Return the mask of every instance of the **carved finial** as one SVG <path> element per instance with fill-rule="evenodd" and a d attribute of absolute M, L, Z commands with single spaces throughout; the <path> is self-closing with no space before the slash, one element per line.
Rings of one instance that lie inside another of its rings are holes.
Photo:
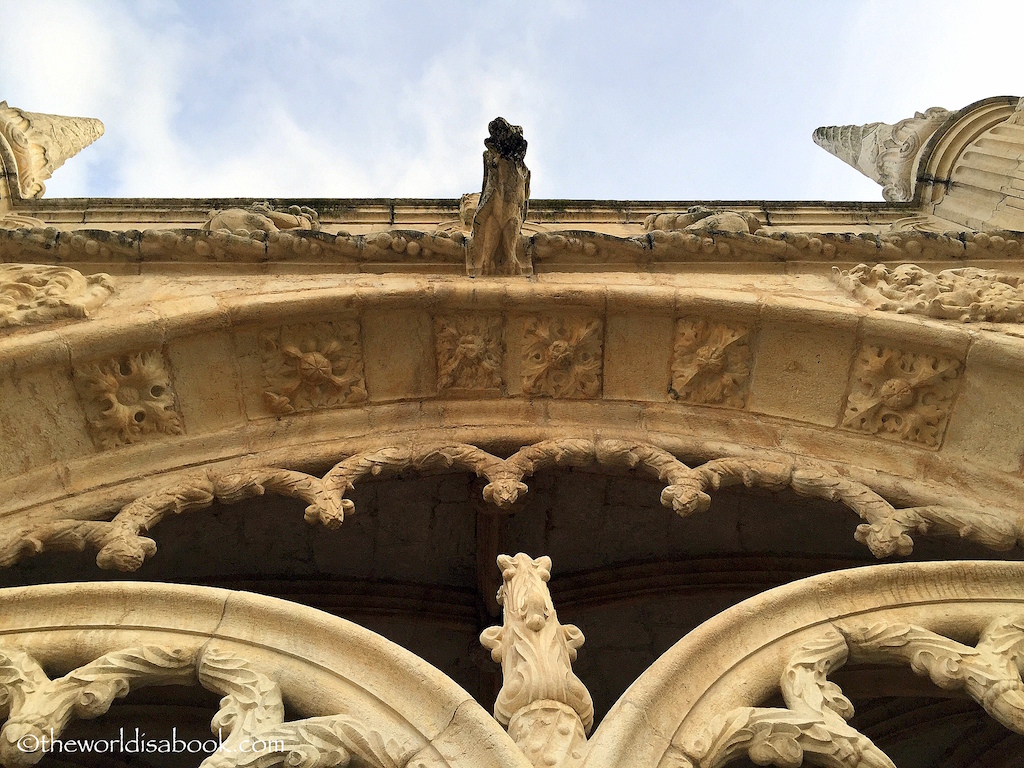
<path fill-rule="evenodd" d="M 9 106 L 6 101 L 0 101 L 0 137 L 9 144 L 17 166 L 18 188 L 21 196 L 27 198 L 37 198 L 42 196 L 45 190 L 44 181 L 69 158 L 75 155 L 102 135 L 105 130 L 102 122 L 93 118 L 72 117 L 28 112 Z"/>
<path fill-rule="evenodd" d="M 580 764 L 585 750 L 586 736 L 593 724 L 593 704 L 589 692 L 572 670 L 571 665 L 584 641 L 583 634 L 576 626 L 559 624 L 547 585 L 552 561 L 547 556 L 536 559 L 519 552 L 516 556 L 500 555 L 496 558 L 504 580 L 496 597 L 504 612 L 503 626 L 487 628 L 481 635 L 481 642 L 502 666 L 503 684 L 495 704 L 494 717 L 507 728 L 511 737 L 535 766 L 566 768 Z"/>
<path fill-rule="evenodd" d="M 921 150 L 932 135 L 952 113 L 942 108 L 934 107 L 892 125 L 880 122 L 863 125 L 826 126 L 817 128 L 812 135 L 815 143 L 883 186 L 883 196 L 890 202 L 907 202 L 913 199 L 916 165 Z"/>
<path fill-rule="evenodd" d="M 467 255 L 467 272 L 471 275 L 526 275 L 533 273 L 520 234 L 528 209 L 530 173 L 524 162 L 527 144 L 521 127 L 510 125 L 504 118 L 498 117 L 489 123 L 489 136 L 485 141 L 483 187 L 473 221 L 473 236 Z"/>

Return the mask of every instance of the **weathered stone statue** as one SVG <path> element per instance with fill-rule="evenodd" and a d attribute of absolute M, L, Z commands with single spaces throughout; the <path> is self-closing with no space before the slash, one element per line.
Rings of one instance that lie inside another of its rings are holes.
<path fill-rule="evenodd" d="M 527 144 L 520 126 L 512 126 L 503 118 L 497 117 L 488 124 L 489 136 L 485 141 L 483 186 L 473 223 L 473 236 L 468 255 L 467 271 L 471 275 L 516 275 L 532 273 L 532 267 L 526 262 L 525 251 L 520 244 L 520 232 L 528 210 L 530 172 L 524 162 Z"/>

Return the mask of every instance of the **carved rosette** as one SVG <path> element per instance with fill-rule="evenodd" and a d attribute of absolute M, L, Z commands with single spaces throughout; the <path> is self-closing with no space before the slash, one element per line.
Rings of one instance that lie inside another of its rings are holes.
<path fill-rule="evenodd" d="M 600 319 L 576 315 L 530 317 L 525 323 L 522 371 L 523 392 L 529 395 L 568 398 L 593 398 L 601 395 L 603 324 Z"/>
<path fill-rule="evenodd" d="M 363 360 L 358 321 L 336 321 L 286 326 L 260 334 L 262 363 L 265 380 L 264 401 L 271 412 L 281 415 L 361 403 L 367 398 L 363 372 Z"/>
<path fill-rule="evenodd" d="M 92 310 L 102 305 L 113 292 L 114 287 L 110 277 L 105 274 L 87 276 L 69 267 L 46 265 L 0 264 L 0 328 L 50 322 L 65 318 L 84 318 Z"/>
<path fill-rule="evenodd" d="M 959 361 L 922 352 L 907 352 L 888 347 L 869 345 L 861 349 L 854 366 L 849 397 L 842 424 L 847 429 L 936 448 L 941 443 L 962 365 Z"/>
<path fill-rule="evenodd" d="M 498 316 L 459 315 L 435 318 L 435 342 L 438 361 L 438 390 L 488 390 L 499 389 L 503 386 L 502 371 L 504 352 L 502 318 Z"/>
<path fill-rule="evenodd" d="M 74 368 L 74 380 L 86 413 L 88 429 L 96 445 L 104 450 L 136 442 L 146 437 L 160 434 L 177 435 L 184 433 L 181 417 L 175 409 L 175 397 L 169 373 L 160 350 L 148 350 L 124 355 L 101 362 L 90 362 Z"/>
<path fill-rule="evenodd" d="M 700 318 L 681 318 L 677 324 L 671 371 L 672 379 L 670 394 L 675 399 L 699 405 L 719 405 L 734 408 L 743 408 L 746 401 L 751 367 L 750 330 L 746 325 L 715 322 Z"/>

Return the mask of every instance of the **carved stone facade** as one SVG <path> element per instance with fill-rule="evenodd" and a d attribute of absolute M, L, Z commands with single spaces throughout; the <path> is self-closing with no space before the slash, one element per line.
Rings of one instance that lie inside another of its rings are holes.
<path fill-rule="evenodd" d="M 114 291 L 113 280 L 107 275 L 101 274 L 86 276 L 73 269 L 59 266 L 1 264 L 0 269 L 0 328 L 39 323 L 46 323 L 65 318 L 86 318 L 90 311 L 102 305 Z"/>
<path fill-rule="evenodd" d="M 531 199 L 523 130 L 499 118 L 488 127 L 481 193 L 450 200 L 37 200 L 50 173 L 100 133 L 98 122 L 0 108 L 0 703 L 0 763 L 94 768 L 100 756 L 53 755 L 53 739 L 106 738 L 124 725 L 166 736 L 174 726 L 209 745 L 196 754 L 141 762 L 150 768 L 356 765 L 365 768 L 720 768 L 743 761 L 794 768 L 1018 768 L 1024 743 L 1022 546 L 1024 542 L 1024 294 L 1021 100 L 995 97 L 953 113 L 934 109 L 897 124 L 819 128 L 815 140 L 880 183 L 888 203 L 555 201 Z M 136 765 L 122 750 L 109 765 Z"/>
<path fill-rule="evenodd" d="M 741 409 L 745 404 L 751 365 L 750 332 L 748 326 L 710 321 L 702 318 L 684 318 L 677 321 L 672 370 L 671 395 L 682 401 L 702 405 L 720 405 Z"/>
<path fill-rule="evenodd" d="M 494 390 L 503 387 L 502 375 L 504 355 L 503 322 L 501 316 L 462 316 L 438 317 L 435 321 L 435 334 L 438 364 L 438 390 Z"/>

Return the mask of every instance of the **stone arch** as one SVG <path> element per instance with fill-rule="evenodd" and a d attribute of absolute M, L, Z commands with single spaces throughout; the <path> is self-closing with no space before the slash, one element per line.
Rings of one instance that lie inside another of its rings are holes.
<path fill-rule="evenodd" d="M 232 738 L 280 739 L 286 746 L 279 754 L 309 761 L 349 753 L 368 765 L 522 767 L 529 765 L 494 719 L 452 681 L 419 658 L 356 624 L 302 606 L 254 594 L 209 588 L 148 583 L 101 583 L 5 589 L 0 666 L 12 710 L 0 738 L 5 764 L 31 765 L 42 755 L 32 749 L 18 750 L 17 739 L 63 729 L 71 717 L 96 717 L 133 686 L 151 684 L 199 685 L 225 696 L 217 721 Z M 229 755 L 216 755 L 209 765 L 234 765 Z M 72 674 L 51 684 L 46 675 Z"/>
<path fill-rule="evenodd" d="M 1024 566 L 997 562 L 948 562 L 873 566 L 823 574 L 768 591 L 734 606 L 694 630 L 666 653 L 628 689 L 594 734 L 586 764 L 590 768 L 624 764 L 658 767 L 721 765 L 751 748 L 754 762 L 797 765 L 803 760 L 829 765 L 890 765 L 865 738 L 845 723 L 840 689 L 826 680 L 827 673 L 845 664 L 881 663 L 912 667 L 944 688 L 962 688 L 996 719 L 1017 733 L 1024 733 L 1020 650 L 1024 641 L 1024 595 L 1020 587 Z M 780 683 L 788 708 L 766 708 L 761 705 L 780 690 Z M 814 738 L 803 739 L 816 722 L 822 729 Z M 803 694 L 808 694 L 817 704 L 807 706 Z"/>

